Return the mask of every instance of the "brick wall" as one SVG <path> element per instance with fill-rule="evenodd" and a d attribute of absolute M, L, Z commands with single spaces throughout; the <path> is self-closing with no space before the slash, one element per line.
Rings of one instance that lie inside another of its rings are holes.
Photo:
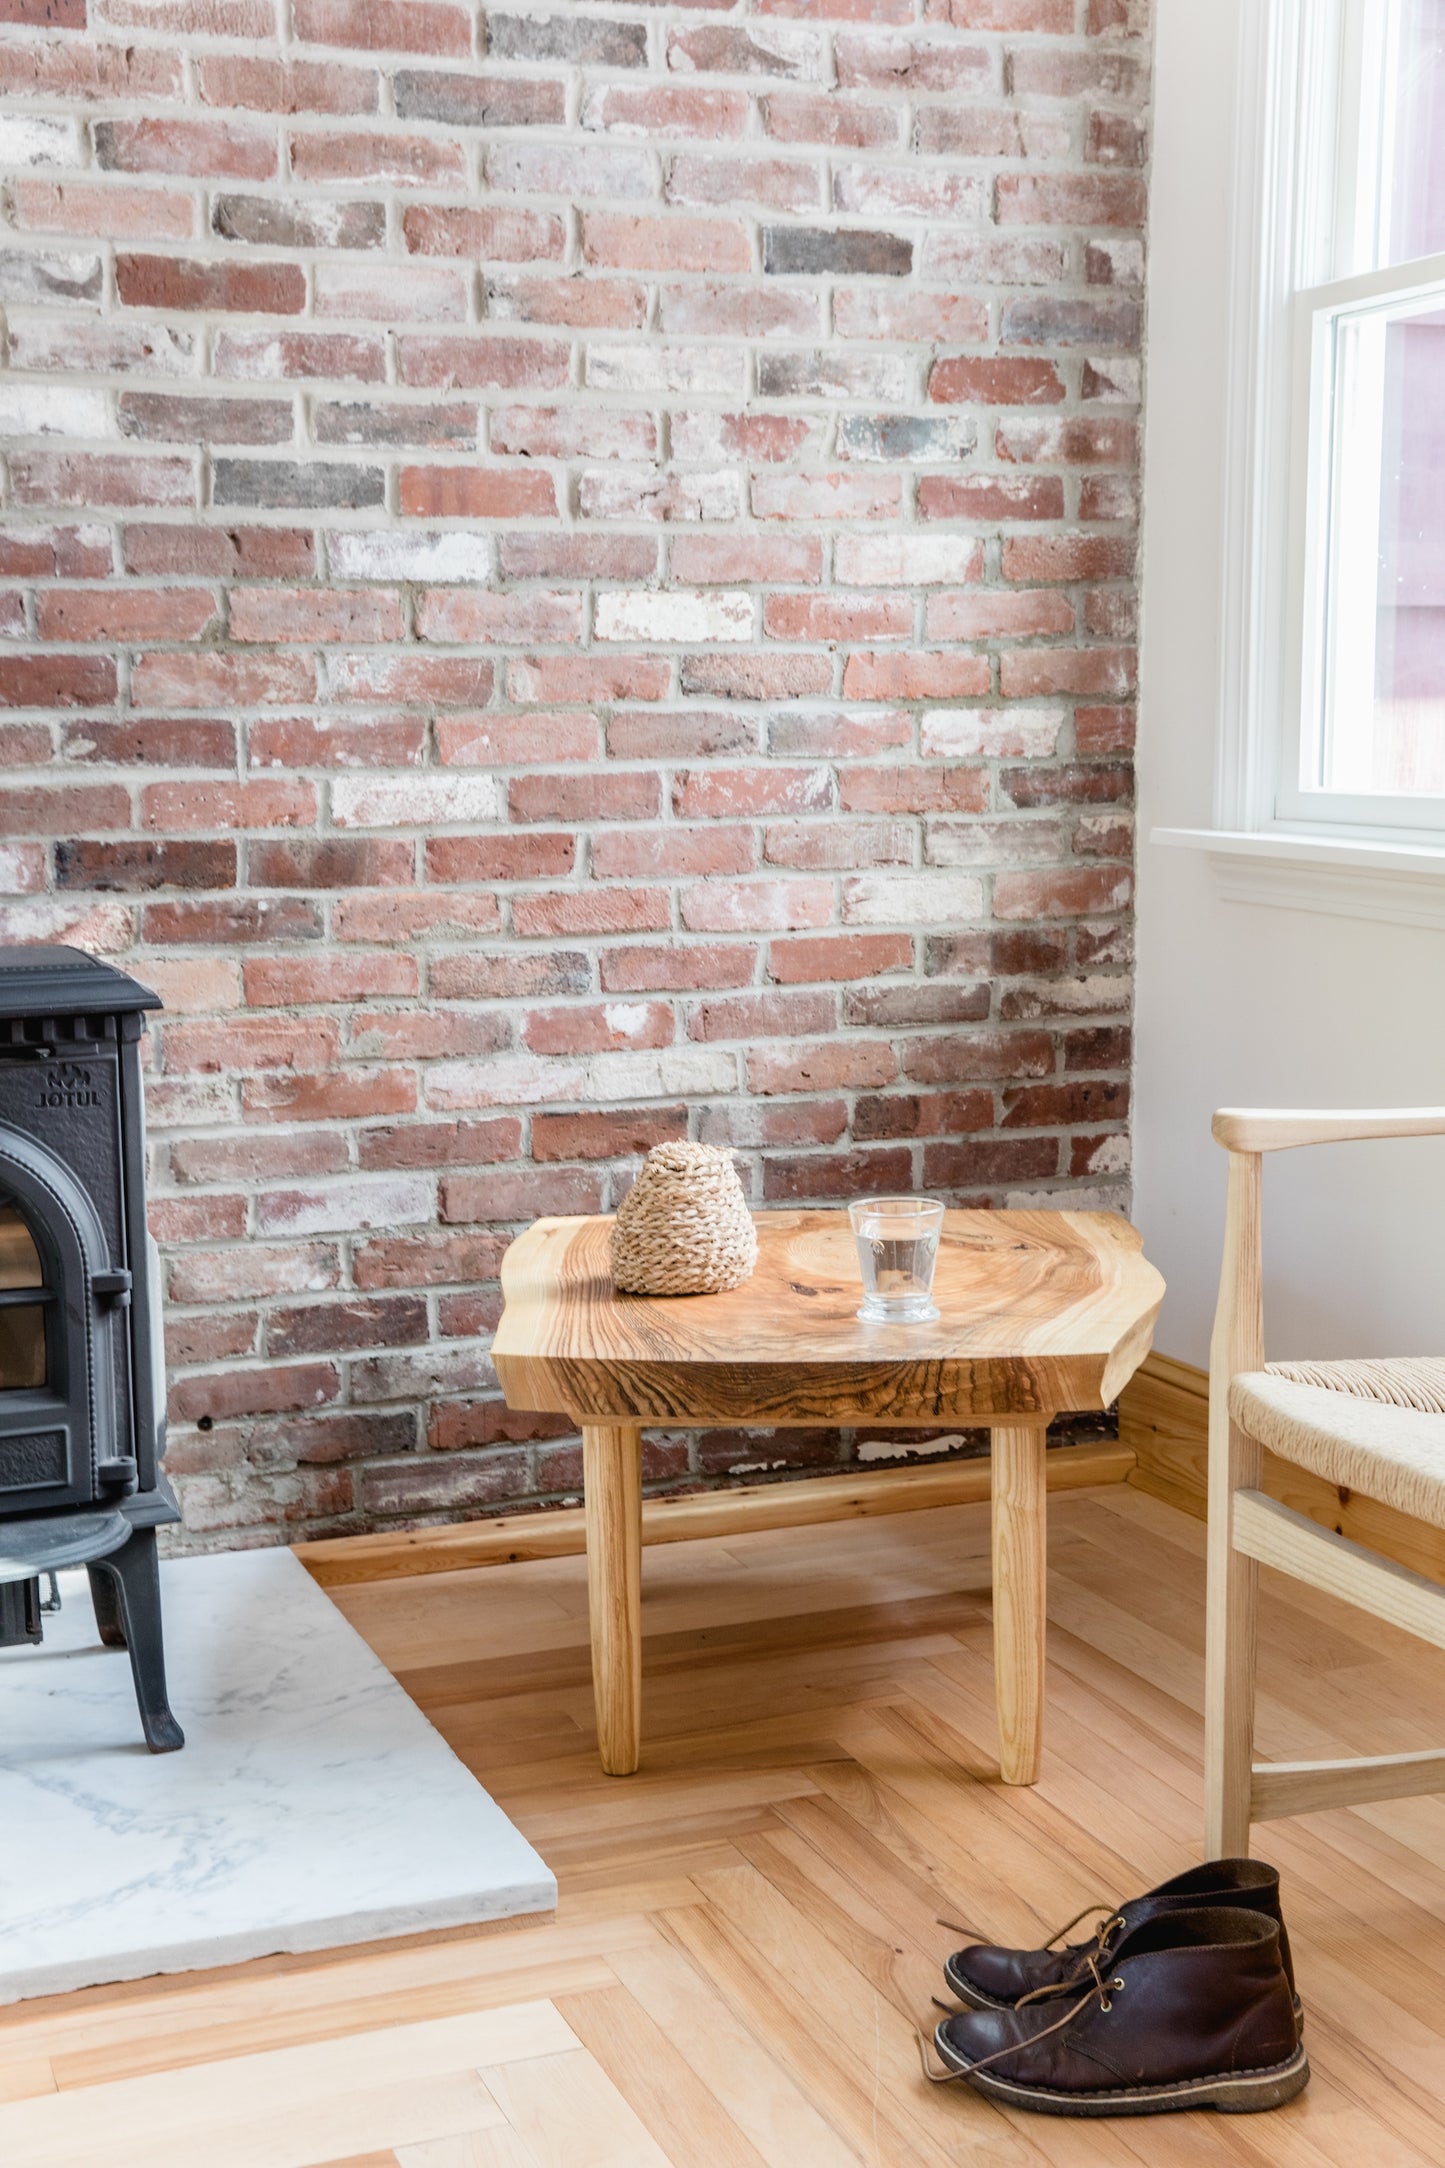
<path fill-rule="evenodd" d="M 753 1197 L 770 1205 L 914 1184 L 959 1200 L 1125 1200 L 1133 650 L 1147 0 L 809 0 L 476 7 L 471 0 L 88 0 L 0 0 L 4 495 L 0 521 L 0 937 L 73 940 L 131 967 L 167 1000 L 151 1042 L 154 1218 L 168 1268 L 173 1453 L 193 1542 L 245 1541 L 471 1512 L 576 1490 L 579 1457 L 565 1422 L 507 1416 L 485 1355 L 508 1230 L 539 1212 L 606 1209 L 651 1141 L 686 1133 L 734 1145 Z M 896 1440 L 657 1437 L 654 1482 L 897 1451 Z"/>

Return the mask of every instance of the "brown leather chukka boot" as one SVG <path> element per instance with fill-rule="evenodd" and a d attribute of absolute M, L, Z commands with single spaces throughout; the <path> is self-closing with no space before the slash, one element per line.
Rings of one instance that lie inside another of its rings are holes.
<path fill-rule="evenodd" d="M 1069 1922 L 1042 1948 L 1029 1950 L 977 1944 L 960 1950 L 945 1960 L 945 1979 L 958 1999 L 974 2009 L 1011 2009 L 1026 1995 L 1073 1980 L 1087 1982 L 1089 1957 L 1104 1957 L 1126 1932 L 1165 1912 L 1204 1907 L 1242 1908 L 1263 1914 L 1278 1926 L 1282 1961 L 1292 1992 L 1295 1984 L 1288 1937 L 1281 1914 L 1278 1870 L 1260 1861 L 1245 1858 L 1217 1860 L 1186 1871 L 1114 1909 L 1092 1906 Z M 1064 1934 L 1093 1911 L 1107 1914 L 1090 1941 L 1060 1946 Z"/>
<path fill-rule="evenodd" d="M 950 2072 L 989 2096 L 1018 2108 L 1069 2116 L 1132 2115 L 1205 2108 L 1241 2113 L 1276 2107 L 1296 2096 L 1309 2081 L 1309 2065 L 1295 2028 L 1292 1992 L 1282 1964 L 1278 1925 L 1262 1915 L 1230 1908 L 1165 1911 L 1118 1938 L 1105 1956 L 1087 1960 L 1084 1981 L 1042 1990 L 1036 1999 L 1013 2009 L 968 2011 L 943 2019 L 934 2034 L 937 2051 Z"/>

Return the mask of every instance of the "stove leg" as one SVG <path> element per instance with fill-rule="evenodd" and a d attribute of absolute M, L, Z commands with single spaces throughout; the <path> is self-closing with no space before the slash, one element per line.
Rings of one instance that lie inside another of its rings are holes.
<path fill-rule="evenodd" d="M 184 1746 L 184 1735 L 170 1710 L 166 1687 L 155 1529 L 135 1528 L 124 1546 L 88 1569 L 107 1578 L 125 1643 L 129 1650 L 137 1700 L 146 1742 L 152 1752 L 169 1752 Z M 105 1620 L 101 1620 L 101 1632 L 105 1638 Z"/>
<path fill-rule="evenodd" d="M 107 1648 L 122 1649 L 126 1648 L 126 1639 L 114 1583 L 96 1564 L 87 1567 L 93 1606 L 101 1641 Z"/>

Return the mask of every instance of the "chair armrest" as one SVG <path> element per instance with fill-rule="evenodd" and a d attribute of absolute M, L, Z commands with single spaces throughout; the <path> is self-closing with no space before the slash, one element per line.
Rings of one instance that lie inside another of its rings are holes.
<path fill-rule="evenodd" d="M 1215 1112 L 1211 1124 L 1214 1140 L 1230 1151 L 1254 1154 L 1315 1144 L 1397 1137 L 1445 1135 L 1445 1107 L 1384 1110 L 1269 1110 L 1226 1108 Z"/>

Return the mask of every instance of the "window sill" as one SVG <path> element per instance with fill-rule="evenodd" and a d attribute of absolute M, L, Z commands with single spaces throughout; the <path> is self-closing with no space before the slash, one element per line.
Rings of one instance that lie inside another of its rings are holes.
<path fill-rule="evenodd" d="M 1229 901 L 1434 928 L 1445 929 L 1445 846 L 1359 840 L 1275 830 L 1255 832 L 1173 828 L 1152 829 L 1150 842 L 1207 852 L 1221 897 Z"/>

